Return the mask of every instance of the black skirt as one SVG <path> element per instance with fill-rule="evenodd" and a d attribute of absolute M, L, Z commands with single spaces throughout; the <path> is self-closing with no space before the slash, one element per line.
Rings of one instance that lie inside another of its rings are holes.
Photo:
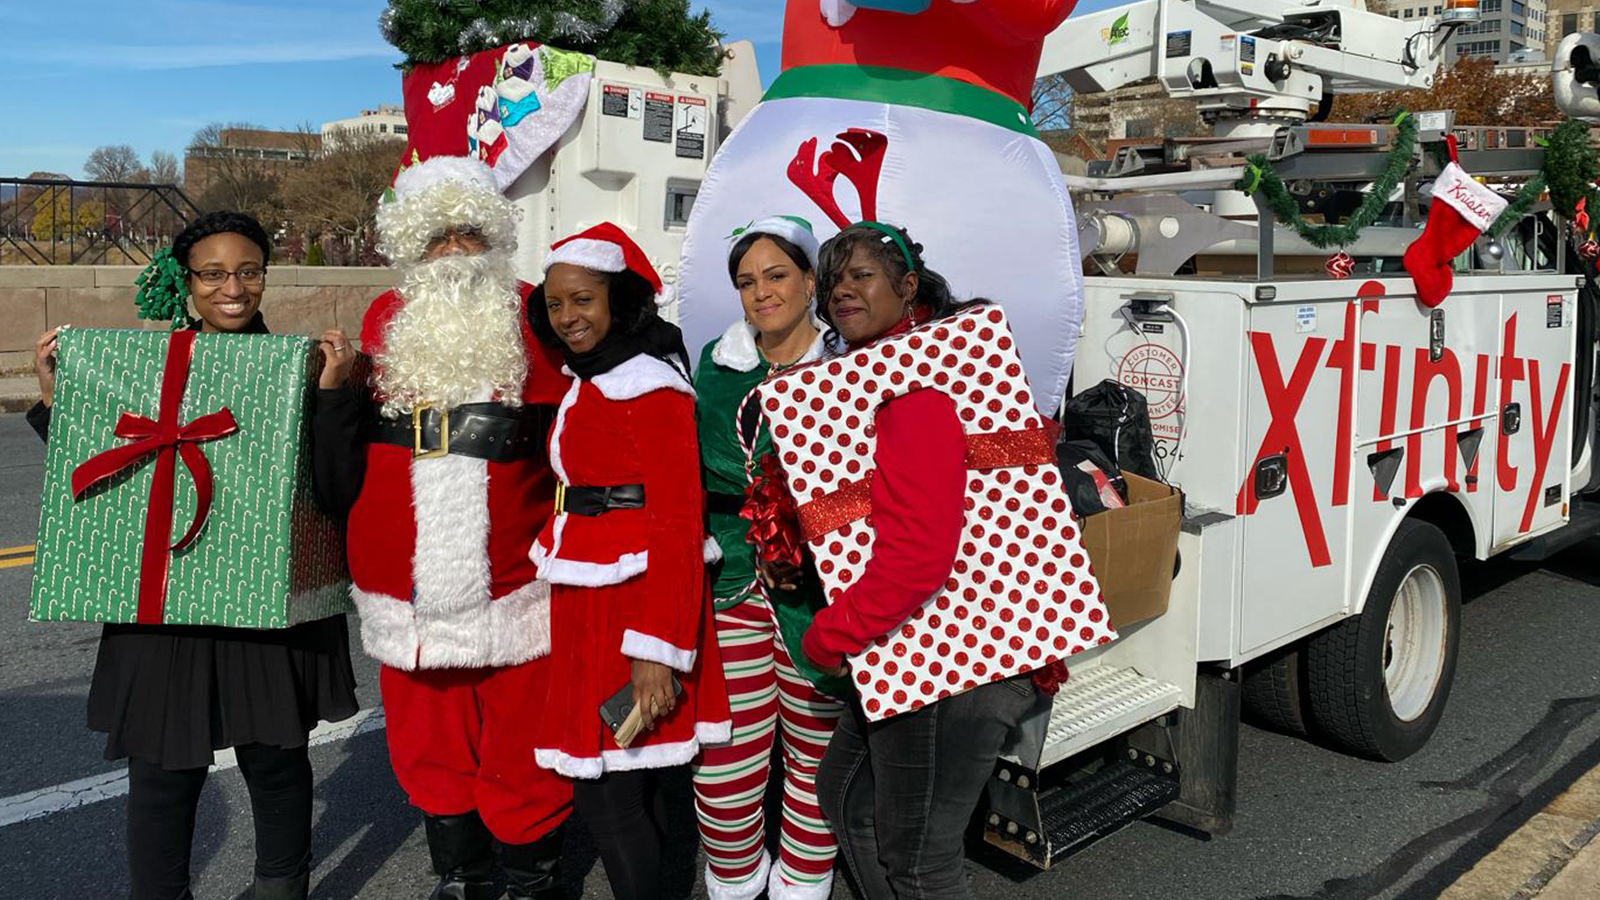
<path fill-rule="evenodd" d="M 211 766 L 214 751 L 253 742 L 289 749 L 306 746 L 308 734 L 320 720 L 337 721 L 353 716 L 358 709 L 345 615 L 339 615 L 279 630 L 109 624 L 104 627 L 89 694 L 87 723 L 92 730 L 107 733 L 106 759 L 133 757 L 172 770 Z"/>

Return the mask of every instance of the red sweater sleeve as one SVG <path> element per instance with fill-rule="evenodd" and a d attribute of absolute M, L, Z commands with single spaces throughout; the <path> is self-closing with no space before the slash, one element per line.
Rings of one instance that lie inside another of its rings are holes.
<path fill-rule="evenodd" d="M 965 438 L 950 397 L 934 390 L 922 390 L 897 398 L 880 409 L 875 420 L 877 444 L 871 494 L 871 519 L 875 535 L 873 554 L 857 582 L 817 614 L 802 643 L 807 658 L 828 669 L 902 625 L 948 578 L 958 549 L 964 518 Z"/>
<path fill-rule="evenodd" d="M 658 390 L 625 402 L 635 455 L 642 465 L 646 512 L 649 518 L 647 541 L 648 564 L 637 594 L 640 604 L 624 634 L 622 653 L 632 658 L 660 662 L 685 673 L 692 670 L 695 664 L 705 601 L 703 504 L 693 398 L 675 390 Z"/>

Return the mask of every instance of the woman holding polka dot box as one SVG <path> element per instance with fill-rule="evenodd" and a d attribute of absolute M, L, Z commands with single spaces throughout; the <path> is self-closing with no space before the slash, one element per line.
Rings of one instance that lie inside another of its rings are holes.
<path fill-rule="evenodd" d="M 846 229 L 822 247 L 818 268 L 819 314 L 848 347 L 841 356 L 771 378 L 759 392 L 797 509 L 801 537 L 811 546 L 829 600 L 801 641 L 804 653 L 820 670 L 850 677 L 859 695 L 841 720 L 818 773 L 818 794 L 846 861 L 867 900 L 970 896 L 963 875 L 963 834 L 1008 733 L 1064 675 L 1064 657 L 1115 638 L 1074 528 L 1053 460 L 1053 430 L 1033 405 L 1002 310 L 986 302 L 956 303 L 943 279 L 922 262 L 922 248 L 901 228 L 865 221 Z"/>

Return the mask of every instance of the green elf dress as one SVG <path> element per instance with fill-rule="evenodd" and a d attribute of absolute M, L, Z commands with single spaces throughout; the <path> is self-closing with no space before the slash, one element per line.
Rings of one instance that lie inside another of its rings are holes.
<path fill-rule="evenodd" d="M 757 590 L 766 590 L 779 635 L 796 669 L 822 692 L 833 697 L 849 697 L 849 685 L 844 679 L 824 677 L 805 657 L 800 642 L 816 611 L 826 605 L 817 577 L 811 567 L 803 567 L 799 586 L 791 591 L 764 589 L 756 578 L 755 548 L 745 540 L 750 523 L 739 515 L 751 477 L 739 431 L 741 427 L 754 431 L 754 463 L 773 451 L 770 432 L 752 405 L 747 408 L 742 425 L 739 420 L 744 399 L 775 369 L 758 352 L 755 329 L 741 319 L 703 349 L 694 379 L 704 484 L 708 494 L 708 532 L 722 549 L 722 562 L 711 566 L 715 607 L 720 612 L 749 600 Z M 823 324 L 817 321 L 820 333 L 810 349 L 795 364 L 812 362 L 824 354 Z"/>

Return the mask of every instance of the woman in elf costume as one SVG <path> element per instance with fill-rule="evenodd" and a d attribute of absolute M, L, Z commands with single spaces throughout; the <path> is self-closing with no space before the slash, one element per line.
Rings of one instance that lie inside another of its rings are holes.
<path fill-rule="evenodd" d="M 663 285 L 641 249 L 618 227 L 607 222 L 555 244 L 546 258 L 546 279 L 529 302 L 531 328 L 547 345 L 559 347 L 574 381 L 560 405 L 549 440 L 549 459 L 559 481 L 554 512 L 529 553 L 551 590 L 551 682 L 548 702 L 540 709 L 535 758 L 540 765 L 573 779 L 573 804 L 596 838 L 613 893 L 620 900 L 647 900 L 661 895 L 662 821 L 651 810 L 650 770 L 689 764 L 703 744 L 729 740 L 730 716 L 706 593 L 702 494 L 688 361 L 679 330 L 657 314 Z"/>
<path fill-rule="evenodd" d="M 1030 118 L 1031 94 L 1045 38 L 1069 16 L 1074 0 L 787 0 L 780 75 L 719 151 L 702 185 L 689 223 L 679 286 L 684 332 L 691 342 L 709 341 L 722 331 L 732 310 L 726 299 L 724 235 L 777 207 L 813 219 L 822 239 L 858 220 L 916 222 L 920 237 L 937 252 L 930 263 L 946 274 L 956 294 L 991 296 L 1006 307 L 1029 378 L 1048 413 L 1064 392 L 1082 316 L 1081 269 L 1075 217 L 1054 155 L 1038 137 Z"/>
<path fill-rule="evenodd" d="M 742 516 L 758 462 L 772 453 L 771 438 L 749 395 L 770 373 L 823 356 L 825 341 L 813 312 L 817 240 L 804 218 L 777 216 L 757 221 L 735 233 L 726 264 L 745 314 L 703 350 L 694 380 L 710 533 L 721 547 L 723 559 L 714 569 L 715 625 L 733 712 L 733 741 L 705 748 L 693 771 L 700 829 L 707 856 L 706 884 L 713 900 L 751 900 L 765 891 L 772 900 L 825 900 L 830 894 L 836 845 L 816 803 L 816 770 L 843 707 L 834 696 L 847 696 L 849 684 L 822 676 L 800 653 L 799 639 L 824 601 L 814 576 L 798 568 L 798 545 L 787 560 L 760 560 L 745 538 L 753 523 Z M 776 867 L 768 857 L 764 818 L 773 742 L 781 730 L 784 755 L 782 839 Z"/>
<path fill-rule="evenodd" d="M 304 900 L 309 886 L 313 776 L 308 754 L 308 734 L 319 720 L 339 721 L 358 710 L 345 616 L 338 615 L 277 631 L 178 625 L 105 624 L 87 700 L 89 728 L 107 733 L 106 759 L 128 758 L 127 846 L 132 900 L 182 900 L 189 897 L 191 851 L 198 801 L 216 750 L 233 748 L 250 795 L 256 832 L 254 895 L 258 900 Z M 265 288 L 271 241 L 258 221 L 240 213 L 214 212 L 191 222 L 139 277 L 140 316 L 152 319 L 188 319 L 187 299 L 199 315 L 191 331 L 253 334 L 268 333 L 259 311 Z M 55 329 L 39 338 L 36 360 L 42 399 L 26 416 L 41 438 L 48 439 L 55 382 Z M 322 342 L 328 377 L 342 376 L 355 356 L 351 347 Z"/>

